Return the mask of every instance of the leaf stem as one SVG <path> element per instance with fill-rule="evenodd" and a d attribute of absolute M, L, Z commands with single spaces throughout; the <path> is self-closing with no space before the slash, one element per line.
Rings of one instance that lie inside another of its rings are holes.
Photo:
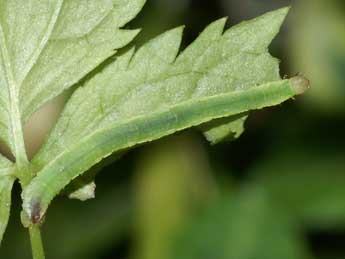
<path fill-rule="evenodd" d="M 33 259 L 45 259 L 43 244 L 41 236 L 40 229 L 38 225 L 33 225 L 29 227 L 29 231 L 31 244 L 32 252 Z"/>

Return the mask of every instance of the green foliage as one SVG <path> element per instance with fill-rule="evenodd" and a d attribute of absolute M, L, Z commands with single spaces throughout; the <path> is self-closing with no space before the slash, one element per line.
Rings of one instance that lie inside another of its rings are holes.
<path fill-rule="evenodd" d="M 11 187 L 15 178 L 19 179 L 23 189 L 23 224 L 36 232 L 36 227 L 41 223 L 50 203 L 68 184 L 104 158 L 115 152 L 122 152 L 139 144 L 146 143 L 188 128 L 199 126 L 209 140 L 215 144 L 230 135 L 237 138 L 243 130 L 243 123 L 249 111 L 279 104 L 308 89 L 308 82 L 300 77 L 280 81 L 278 61 L 268 53 L 268 46 L 277 33 L 288 11 L 284 8 L 240 24 L 224 32 L 225 19 L 218 20 L 207 27 L 194 43 L 179 54 L 183 28 L 178 28 L 168 31 L 145 44 L 137 50 L 130 49 L 123 53 L 115 55 L 117 49 L 124 47 L 136 36 L 138 30 L 121 29 L 143 8 L 144 0 L 65 1 L 61 0 L 47 1 L 30 0 L 24 3 L 18 0 L 7 0 L 0 3 L 0 104 L 0 137 L 9 147 L 15 158 L 15 164 L 2 157 L 0 161 L 0 226 L 1 237 L 8 221 Z M 29 162 L 26 154 L 23 136 L 23 126 L 31 115 L 45 103 L 74 85 L 78 87 L 69 100 L 55 127 L 37 155 Z M 76 196 L 85 199 L 93 195 L 93 191 L 80 189 Z"/>
<path fill-rule="evenodd" d="M 16 156 L 23 147 L 20 143 L 21 122 L 25 122 L 31 114 L 43 104 L 77 82 L 106 59 L 115 53 L 114 49 L 120 48 L 127 44 L 139 32 L 119 29 L 133 18 L 143 5 L 143 1 L 119 1 L 104 0 L 95 2 L 89 1 L 42 1 L 34 0 L 23 2 L 19 0 L 14 1 L 2 1 L 0 8 L 0 24 L 1 64 L 0 68 L 1 82 L 1 108 L 0 119 L 1 124 L 0 136 L 9 146 Z M 85 10 L 89 10 L 85 16 Z"/>
<path fill-rule="evenodd" d="M 12 175 L 13 171 L 13 168 L 10 162 L 6 160 L 3 156 L 0 155 L 0 243 L 1 243 L 7 224 L 9 216 L 10 211 L 11 197 L 11 193 L 12 187 L 14 180 L 14 176 Z"/>
<path fill-rule="evenodd" d="M 183 129 L 201 124 L 217 118 L 230 116 L 267 106 L 275 105 L 295 95 L 291 80 L 283 80 L 252 87 L 279 78 L 277 61 L 267 54 L 267 46 L 277 31 L 288 9 L 282 9 L 238 26 L 222 34 L 225 20 L 220 20 L 209 26 L 189 48 L 176 58 L 181 39 L 182 29 L 178 28 L 168 32 L 147 43 L 135 53 L 131 50 L 122 55 L 100 73 L 87 82 L 73 94 L 55 128 L 42 149 L 33 160 L 33 166 L 39 174 L 24 191 L 24 209 L 28 216 L 41 218 L 53 198 L 73 179 L 99 161 L 113 152 L 132 147 L 137 144 L 151 141 Z M 39 215 L 33 215 L 33 205 L 38 203 L 40 207 Z"/>

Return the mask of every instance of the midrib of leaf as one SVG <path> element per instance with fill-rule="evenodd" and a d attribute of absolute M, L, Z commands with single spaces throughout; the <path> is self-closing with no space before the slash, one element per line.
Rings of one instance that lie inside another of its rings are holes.
<path fill-rule="evenodd" d="M 12 150 L 16 159 L 16 163 L 19 168 L 24 167 L 28 162 L 28 160 L 25 148 L 23 132 L 23 129 L 21 121 L 21 116 L 19 106 L 19 89 L 15 81 L 7 47 L 4 33 L 2 25 L 0 23 L 0 47 L 4 65 L 5 71 L 5 77 L 7 82 L 10 107 L 8 116 L 10 123 L 10 133 L 12 138 L 12 142 L 14 150 Z"/>
<path fill-rule="evenodd" d="M 8 116 L 10 123 L 10 131 L 13 142 L 12 142 L 14 150 L 12 151 L 16 159 L 16 164 L 19 170 L 27 166 L 28 162 L 28 158 L 26 153 L 22 122 L 22 118 L 20 110 L 19 101 L 19 95 L 20 87 L 22 83 L 25 79 L 27 75 L 37 61 L 39 57 L 47 43 L 53 31 L 55 26 L 63 4 L 64 0 L 59 0 L 54 11 L 54 13 L 47 27 L 47 30 L 42 39 L 38 47 L 34 53 L 32 57 L 26 66 L 25 66 L 23 75 L 21 79 L 17 82 L 16 82 L 10 60 L 9 53 L 2 24 L 0 22 L 0 44 L 1 52 L 3 59 L 5 70 L 5 75 L 8 87 L 8 93 L 10 108 Z M 18 175 L 21 175 L 20 171 Z"/>

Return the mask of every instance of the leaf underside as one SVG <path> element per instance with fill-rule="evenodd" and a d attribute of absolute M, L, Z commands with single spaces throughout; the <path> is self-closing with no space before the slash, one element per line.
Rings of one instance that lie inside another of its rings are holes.
<path fill-rule="evenodd" d="M 225 19 L 218 20 L 207 27 L 194 43 L 178 56 L 183 28 L 177 28 L 167 32 L 150 41 L 138 50 L 130 49 L 79 88 L 72 96 L 52 133 L 32 162 L 33 167 L 38 174 L 23 193 L 24 209 L 28 217 L 35 222 L 39 222 L 51 201 L 67 184 L 103 158 L 116 151 L 120 151 L 142 143 L 148 142 L 187 128 L 200 125 L 221 118 L 231 117 L 225 122 L 206 126 L 205 133 L 213 143 L 231 133 L 238 135 L 242 129 L 244 117 L 248 111 L 278 104 L 296 95 L 293 80 L 280 80 L 278 61 L 267 52 L 268 46 L 277 33 L 288 11 L 284 8 L 264 15 L 251 21 L 241 23 L 224 32 Z"/>
<path fill-rule="evenodd" d="M 101 129 L 116 125 L 128 119 L 168 108 L 179 103 L 196 100 L 200 98 L 249 89 L 253 86 L 281 79 L 279 73 L 278 60 L 271 57 L 267 50 L 268 45 L 277 33 L 288 9 L 282 9 L 265 16 L 234 27 L 223 34 L 224 27 L 226 20 L 222 19 L 208 26 L 195 42 L 176 58 L 180 46 L 183 28 L 178 28 L 170 31 L 156 38 L 145 45 L 136 52 L 132 49 L 118 58 L 100 74 L 93 78 L 82 87 L 78 89 L 70 100 L 57 125 L 46 143 L 34 160 L 34 164 L 41 166 L 45 165 L 78 141 Z"/>
<path fill-rule="evenodd" d="M 249 111 L 279 104 L 299 93 L 295 83 L 304 83 L 300 79 L 281 80 L 279 74 L 279 62 L 268 53 L 268 46 L 277 33 L 288 11 L 284 8 L 240 24 L 224 32 L 226 19 L 221 19 L 208 26 L 195 42 L 179 54 L 183 30 L 181 26 L 155 38 L 137 50 L 133 48 L 115 56 L 114 62 L 107 62 L 104 68 L 89 75 L 101 64 L 130 42 L 139 31 L 122 29 L 141 9 L 146 0 L 102 0 L 96 1 L 74 0 L 5 0 L 0 2 L 0 140 L 10 148 L 16 160 L 15 164 L 0 155 L 0 242 L 8 220 L 12 185 L 22 164 L 26 162 L 25 146 L 22 137 L 23 125 L 35 111 L 48 101 L 74 85 L 79 86 L 68 102 L 54 129 L 39 152 L 30 163 L 30 172 L 36 175 L 22 193 L 24 214 L 34 223 L 40 222 L 53 198 L 73 180 L 104 158 L 115 152 L 119 153 L 136 145 L 157 139 L 197 125 L 211 143 L 217 143 L 227 138 L 237 138 L 243 130 L 243 124 Z M 85 199 L 93 195 L 94 184 L 90 184 L 88 189 L 77 190 L 73 195 Z"/>
<path fill-rule="evenodd" d="M 16 165 L 0 155 L 0 242 L 8 220 L 12 185 L 18 174 L 19 163 L 27 163 L 23 138 L 23 125 L 33 113 L 45 103 L 77 83 L 107 59 L 115 54 L 117 50 L 130 42 L 138 34 L 138 30 L 120 29 L 137 15 L 146 0 L 100 0 L 96 1 L 76 0 L 2 0 L 0 4 L 0 143 L 8 146 L 17 161 Z"/>
<path fill-rule="evenodd" d="M 17 132 L 21 122 L 25 123 L 30 116 L 46 102 L 59 94 L 76 83 L 101 63 L 114 54 L 116 50 L 129 43 L 139 31 L 119 29 L 137 15 L 144 3 L 144 0 L 127 1 L 123 0 L 102 0 L 96 1 L 74 0 L 6 0 L 0 2 L 0 133 L 0 137 L 11 149 L 16 155 L 16 142 Z"/>

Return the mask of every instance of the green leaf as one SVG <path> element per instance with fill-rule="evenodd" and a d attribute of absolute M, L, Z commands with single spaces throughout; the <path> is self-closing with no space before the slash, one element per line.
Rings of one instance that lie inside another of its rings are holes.
<path fill-rule="evenodd" d="M 122 150 L 172 134 L 178 131 L 216 119 L 240 114 L 248 111 L 278 104 L 304 91 L 309 85 L 307 81 L 300 77 L 257 85 L 269 79 L 278 77 L 277 61 L 267 53 L 267 46 L 278 30 L 288 11 L 287 7 L 234 27 L 223 34 L 224 19 L 211 24 L 198 39 L 177 58 L 182 32 L 182 27 L 172 30 L 147 43 L 135 53 L 131 50 L 124 54 L 75 92 L 69 101 L 60 119 L 48 140 L 33 162 L 34 169 L 39 171 L 38 175 L 23 192 L 24 210 L 33 222 L 39 222 L 53 198 L 72 180 L 105 157 L 116 151 Z M 211 47 L 205 49 L 206 44 Z"/>
<path fill-rule="evenodd" d="M 12 175 L 13 171 L 12 163 L 0 155 L 0 245 L 7 226 L 8 221 L 10 213 L 11 198 L 11 194 L 12 186 L 14 182 L 14 176 Z"/>
<path fill-rule="evenodd" d="M 60 154 L 68 147 L 94 132 L 115 123 L 134 117 L 167 108 L 178 103 L 197 100 L 199 98 L 249 89 L 257 84 L 279 80 L 279 73 L 278 62 L 267 53 L 267 47 L 279 28 L 288 10 L 282 9 L 234 27 L 222 35 L 225 19 L 217 21 L 209 26 L 194 43 L 190 46 L 176 59 L 181 39 L 182 28 L 177 28 L 162 35 L 140 48 L 135 55 L 133 49 L 121 56 L 112 64 L 105 69 L 102 74 L 96 76 L 74 94 L 69 103 L 50 138 L 35 159 L 34 163 L 43 166 Z"/>
<path fill-rule="evenodd" d="M 75 191 L 69 194 L 68 197 L 71 199 L 77 199 L 83 201 L 84 201 L 95 198 L 95 193 L 96 185 L 94 181 L 87 183 L 83 183 L 80 188 L 79 188 Z"/>
<path fill-rule="evenodd" d="M 15 155 L 23 153 L 24 145 L 20 139 L 22 135 L 22 122 L 26 122 L 30 115 L 39 108 L 47 101 L 58 95 L 64 90 L 75 84 L 106 59 L 114 54 L 116 50 L 129 43 L 138 32 L 137 30 L 126 30 L 120 29 L 138 13 L 146 0 L 102 0 L 96 1 L 74 0 L 30 0 L 26 1 L 16 0 L 5 0 L 0 2 L 0 102 L 1 106 L 0 113 L 0 137 L 11 149 Z"/>
<path fill-rule="evenodd" d="M 245 114 L 241 114 L 234 116 L 226 118 L 222 118 L 211 122 L 201 126 L 200 129 L 203 131 L 206 138 L 211 144 L 216 144 L 223 141 L 228 140 L 230 141 L 238 138 L 244 131 L 244 124 L 247 118 L 246 112 Z"/>

